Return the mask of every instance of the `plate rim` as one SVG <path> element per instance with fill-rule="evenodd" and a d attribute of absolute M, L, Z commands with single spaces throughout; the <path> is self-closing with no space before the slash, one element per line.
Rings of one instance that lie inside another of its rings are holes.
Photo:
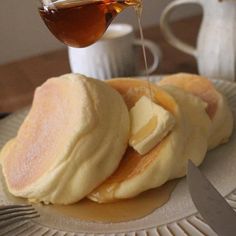
<path fill-rule="evenodd" d="M 70 231 L 72 232 L 66 231 L 61 231 L 60 229 L 54 228 L 47 228 L 49 227 L 40 223 L 36 220 L 32 220 L 31 223 L 41 227 L 47 230 L 52 230 L 66 234 L 71 233 L 75 233 L 79 235 L 81 234 L 85 235 L 89 235 L 93 234 L 95 235 L 100 234 L 109 235 L 111 234 L 116 235 L 122 233 L 126 235 L 127 234 L 134 233 L 141 234 L 145 233 L 147 235 L 151 234 L 154 235 L 163 235 L 159 233 L 160 228 L 165 228 L 166 232 L 168 232 L 168 225 L 171 225 L 179 221 L 187 220 L 188 222 L 188 218 L 201 220 L 201 217 L 200 217 L 198 212 L 196 211 L 190 215 L 186 217 L 184 217 L 176 221 L 172 221 L 166 224 L 158 225 L 145 228 L 141 227 L 134 231 L 135 230 L 128 230 L 124 231 L 124 230 L 119 231 L 105 232 L 97 233 L 99 232 L 90 233 L 92 232 L 76 232 Z M 218 80 L 216 80 L 212 79 L 212 81 L 215 85 L 217 84 L 221 84 L 234 87 L 236 88 L 236 84 L 230 81 Z M 0 125 L 7 120 L 11 119 L 12 117 L 16 116 L 16 114 L 24 112 L 29 108 L 27 107 L 22 109 L 21 109 L 7 117 L 1 120 L 0 121 Z M 226 198 L 228 201 L 233 201 L 232 200 L 231 194 L 236 195 L 235 190 L 234 188 L 231 193 L 227 194 Z M 150 77 L 151 82 L 153 78 L 156 81 L 160 80 L 163 75 L 157 76 L 155 75 Z M 236 198 L 233 204 L 232 202 L 231 203 L 236 209 Z M 177 224 L 176 228 L 180 227 L 181 231 L 181 227 Z M 234 96 L 236 97 L 236 90 Z M 106 225 L 103 223 L 101 223 L 101 225 Z M 208 228 L 210 231 L 209 226 L 205 228 Z M 203 220 L 203 224 L 205 224 L 204 222 Z M 170 229 L 169 232 L 171 232 Z"/>

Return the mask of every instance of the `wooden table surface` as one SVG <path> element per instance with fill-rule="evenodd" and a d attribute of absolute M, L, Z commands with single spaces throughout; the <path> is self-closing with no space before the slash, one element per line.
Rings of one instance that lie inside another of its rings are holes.
<path fill-rule="evenodd" d="M 43 83 L 48 78 L 70 72 L 67 53 L 66 49 L 60 50 L 22 60 L 0 66 L 0 112 L 13 112 L 31 103 L 32 101 L 33 95 L 35 88 Z M 163 56 L 160 66 L 153 74 L 167 74 L 181 72 L 186 72 L 197 73 L 197 67 L 195 59 L 175 49 L 168 44 L 163 37 L 160 31 L 160 26 L 152 26 L 154 27 L 144 29 L 145 38 L 150 39 L 158 44 L 162 50 Z M 198 31 L 201 20 L 201 16 L 199 16 L 186 19 L 173 23 L 173 30 L 179 37 L 190 44 L 195 45 Z"/>

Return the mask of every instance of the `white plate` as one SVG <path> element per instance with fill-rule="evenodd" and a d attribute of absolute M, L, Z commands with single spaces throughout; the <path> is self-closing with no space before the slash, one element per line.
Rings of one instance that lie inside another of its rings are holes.
<path fill-rule="evenodd" d="M 177 186 L 172 195 L 170 200 L 162 207 L 156 210 L 151 214 L 143 218 L 138 220 L 121 223 L 104 224 L 100 223 L 85 222 L 70 218 L 51 211 L 46 211 L 44 207 L 36 207 L 41 216 L 39 219 L 28 222 L 24 222 L 12 225 L 8 228 L 0 229 L 1 235 L 5 233 L 8 235 L 21 235 L 25 236 L 30 235 L 66 235 L 70 236 L 75 235 L 85 236 L 100 235 L 125 236 L 123 235 L 154 236 L 181 236 L 185 235 L 198 236 L 208 235 L 209 236 L 216 235 L 202 219 L 197 212 L 191 200 L 187 187 L 185 179 L 182 179 Z M 234 209 L 236 206 L 236 132 L 234 132 L 229 143 L 218 148 L 208 153 L 206 159 L 201 167 L 201 169 L 216 187 L 227 199 Z M 0 149 L 5 142 L 15 135 L 19 127 L 27 112 L 27 109 L 14 114 L 0 122 Z M 221 92 L 225 94 L 234 113 L 234 118 L 236 118 L 236 84 L 222 81 L 214 81 L 215 85 Z M 0 204 L 10 204 L 15 203 L 19 201 L 3 191 L 3 181 L 1 178 L 0 183 Z M 151 77 L 153 81 L 158 80 L 159 77 Z"/>

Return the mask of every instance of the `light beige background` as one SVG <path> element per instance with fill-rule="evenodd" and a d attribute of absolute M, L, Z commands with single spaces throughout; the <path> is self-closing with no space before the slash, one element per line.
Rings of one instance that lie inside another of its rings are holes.
<path fill-rule="evenodd" d="M 2 0 L 0 4 L 0 64 L 2 64 L 39 54 L 65 47 L 65 46 L 56 40 L 47 29 L 39 16 L 37 9 L 38 0 Z M 144 0 L 143 26 L 149 26 L 154 25 L 159 22 L 160 15 L 164 8 L 172 0 Z M 124 22 L 132 24 L 137 28 L 137 21 L 133 9 L 127 9 L 117 17 L 116 22 Z M 199 8 L 191 6 L 182 8 L 175 14 L 174 19 L 185 17 L 195 14 L 199 12 Z"/>

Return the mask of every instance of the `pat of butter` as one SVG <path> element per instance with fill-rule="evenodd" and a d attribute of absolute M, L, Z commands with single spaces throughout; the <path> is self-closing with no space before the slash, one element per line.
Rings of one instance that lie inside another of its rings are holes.
<path fill-rule="evenodd" d="M 147 97 L 143 95 L 138 101 L 135 106 L 131 108 L 130 112 L 131 128 L 131 135 L 129 141 L 129 145 L 135 149 L 139 154 L 143 155 L 147 153 L 157 145 L 173 128 L 175 124 L 175 119 L 173 115 L 162 107 L 157 104 L 153 102 Z"/>

